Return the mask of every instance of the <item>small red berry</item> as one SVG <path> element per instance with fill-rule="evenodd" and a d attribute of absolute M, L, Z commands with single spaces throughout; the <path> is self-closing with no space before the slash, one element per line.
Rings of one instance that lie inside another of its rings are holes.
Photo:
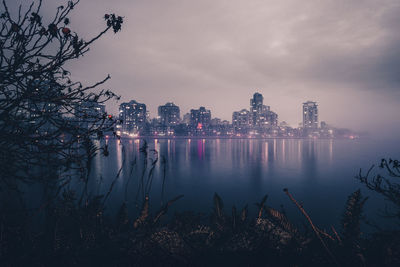
<path fill-rule="evenodd" d="M 71 30 L 69 28 L 65 27 L 62 29 L 62 33 L 65 35 L 69 35 L 71 32 Z"/>

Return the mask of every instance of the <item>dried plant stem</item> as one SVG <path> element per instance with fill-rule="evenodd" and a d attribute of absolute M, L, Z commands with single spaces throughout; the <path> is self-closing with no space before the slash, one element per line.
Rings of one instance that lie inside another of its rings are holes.
<path fill-rule="evenodd" d="M 341 244 L 342 242 L 342 241 L 336 230 L 332 225 L 331 228 L 335 235 L 337 239 Z"/>
<path fill-rule="evenodd" d="M 144 201 L 142 209 L 140 216 L 136 219 L 133 225 L 135 229 L 139 227 L 140 225 L 144 224 L 149 215 L 149 197 L 150 196 L 146 195 Z"/>
<path fill-rule="evenodd" d="M 154 218 L 153 223 L 157 223 L 162 216 L 167 213 L 169 207 L 176 201 L 183 197 L 185 195 L 180 195 L 176 197 L 167 202 L 161 209 Z"/>
<path fill-rule="evenodd" d="M 335 238 L 330 235 L 324 230 L 318 229 L 318 228 L 316 229 L 320 232 L 319 233 L 328 238 L 332 240 L 333 241 L 335 241 Z"/>
<path fill-rule="evenodd" d="M 112 191 L 115 184 L 120 176 L 121 173 L 124 167 L 126 158 L 125 155 L 125 148 L 123 145 L 122 150 L 123 160 L 120 168 L 116 176 L 112 182 L 107 193 L 104 198 L 103 203 L 103 207 L 106 202 Z"/>
<path fill-rule="evenodd" d="M 130 175 L 128 177 L 127 181 L 125 185 L 125 193 L 124 197 L 126 203 L 127 202 L 128 188 L 129 184 L 131 180 L 132 175 L 134 167 L 136 166 L 136 156 L 133 162 L 132 161 Z"/>
<path fill-rule="evenodd" d="M 334 256 L 322 238 L 320 234 L 321 230 L 320 230 L 315 226 L 310 217 L 305 210 L 295 199 L 289 192 L 285 187 L 284 191 L 288 196 L 292 202 L 293 202 L 306 218 L 308 221 L 314 232 L 328 254 L 336 265 L 339 266 L 339 264 Z"/>
<path fill-rule="evenodd" d="M 161 156 L 161 161 L 163 168 L 163 178 L 162 183 L 161 200 L 161 206 L 163 206 L 164 196 L 165 185 L 166 175 L 166 166 L 167 162 L 164 156 Z"/>

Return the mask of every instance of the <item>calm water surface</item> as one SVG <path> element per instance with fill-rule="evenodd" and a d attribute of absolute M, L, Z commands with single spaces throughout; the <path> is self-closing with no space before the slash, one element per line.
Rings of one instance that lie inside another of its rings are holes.
<path fill-rule="evenodd" d="M 339 222 L 347 196 L 359 188 L 371 198 L 367 203 L 367 214 L 370 219 L 377 219 L 378 208 L 384 208 L 383 200 L 369 191 L 354 178 L 361 168 L 366 171 L 372 164 L 378 164 L 383 157 L 400 158 L 399 147 L 388 142 L 368 140 L 322 140 L 288 139 L 254 140 L 242 139 L 177 139 L 173 140 L 159 139 L 148 139 L 149 149 L 156 149 L 159 155 L 167 158 L 164 200 L 166 200 L 183 193 L 185 197 L 173 205 L 173 210 L 193 210 L 201 212 L 211 212 L 213 203 L 212 198 L 216 191 L 224 201 L 226 211 L 229 215 L 233 204 L 240 210 L 247 203 L 254 213 L 256 209 L 254 203 L 259 202 L 263 195 L 268 194 L 267 204 L 278 209 L 282 205 L 291 218 L 300 219 L 301 215 L 283 192 L 282 188 L 288 188 L 297 200 L 302 203 L 316 223 L 326 227 Z M 91 190 L 106 193 L 121 167 L 121 172 L 110 197 L 109 212 L 115 212 L 126 196 L 132 210 L 137 211 L 134 207 L 144 158 L 139 149 L 143 144 L 143 140 L 135 140 L 125 139 L 120 142 L 111 138 L 108 142 L 110 153 L 109 157 L 97 156 L 94 161 Z M 161 200 L 163 164 L 159 161 L 156 165 L 150 196 L 153 208 L 158 210 Z M 136 157 L 137 165 L 132 170 L 132 163 Z M 126 185 L 130 178 L 127 190 Z"/>

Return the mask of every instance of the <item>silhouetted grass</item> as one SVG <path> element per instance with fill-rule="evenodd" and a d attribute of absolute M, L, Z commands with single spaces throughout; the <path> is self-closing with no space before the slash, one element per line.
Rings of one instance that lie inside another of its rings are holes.
<path fill-rule="evenodd" d="M 142 171 L 138 177 L 140 193 L 144 193 L 138 216 L 133 218 L 128 215 L 130 210 L 136 208 L 124 200 L 114 218 L 105 213 L 105 202 L 112 192 L 114 183 L 119 177 L 121 170 L 116 175 L 106 195 L 87 196 L 81 204 L 75 192 L 63 187 L 54 201 L 41 208 L 40 212 L 44 214 L 40 228 L 33 227 L 34 219 L 25 212 L 12 212 L 14 207 L 3 205 L 0 217 L 0 266 L 230 266 L 400 266 L 400 231 L 378 231 L 367 236 L 362 234 L 361 229 L 364 205 L 367 199 L 363 197 L 359 189 L 349 196 L 345 205 L 339 231 L 332 227 L 329 232 L 320 229 L 312 220 L 305 207 L 300 204 L 288 189 L 284 190 L 293 203 L 306 218 L 308 223 L 304 228 L 299 228 L 296 222 L 291 222 L 284 212 L 269 206 L 267 194 L 256 204 L 257 212 L 255 218 L 249 217 L 247 205 L 238 212 L 235 206 L 230 211 L 226 211 L 221 197 L 216 193 L 214 197 L 214 207 L 211 214 L 197 214 L 192 211 L 176 213 L 169 219 L 163 219 L 167 213 L 170 206 L 185 197 L 181 195 L 170 199 L 156 212 L 150 204 L 151 196 L 150 192 L 156 159 L 152 159 L 149 165 L 146 158 L 143 163 L 149 170 Z M 136 160 L 130 165 L 133 169 Z M 165 171 L 163 178 L 165 183 Z"/>

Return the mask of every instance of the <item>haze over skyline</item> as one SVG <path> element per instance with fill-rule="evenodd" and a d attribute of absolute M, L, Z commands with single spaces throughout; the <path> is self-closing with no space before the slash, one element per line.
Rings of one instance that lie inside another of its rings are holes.
<path fill-rule="evenodd" d="M 147 105 L 152 118 L 157 115 L 157 107 L 171 101 L 180 106 L 182 115 L 191 109 L 203 106 L 211 110 L 212 116 L 231 121 L 233 111 L 249 107 L 249 100 L 256 91 L 264 95 L 264 102 L 279 114 L 279 121 L 285 121 L 295 127 L 301 120 L 302 103 L 308 100 L 318 101 L 320 119 L 338 127 L 346 127 L 394 138 L 400 134 L 400 40 L 398 32 L 400 25 L 400 0 L 367 0 L 362 2 L 353 0 L 301 1 L 292 0 L 270 1 L 207 0 L 197 1 L 159 0 L 117 0 L 112 2 L 104 0 L 81 0 L 71 17 L 71 29 L 85 38 L 93 35 L 104 27 L 103 14 L 112 12 L 125 17 L 122 32 L 117 35 L 109 34 L 98 41 L 86 56 L 75 61 L 70 67 L 74 79 L 86 82 L 96 82 L 109 73 L 112 78 L 105 86 L 123 97 L 119 103 L 107 103 L 107 109 L 117 115 L 119 104 L 133 99 Z M 45 16 L 54 14 L 56 7 L 67 2 L 62 0 L 44 0 L 43 11 Z M 18 4 L 26 1 L 18 0 L 7 3 L 15 9 Z"/>

